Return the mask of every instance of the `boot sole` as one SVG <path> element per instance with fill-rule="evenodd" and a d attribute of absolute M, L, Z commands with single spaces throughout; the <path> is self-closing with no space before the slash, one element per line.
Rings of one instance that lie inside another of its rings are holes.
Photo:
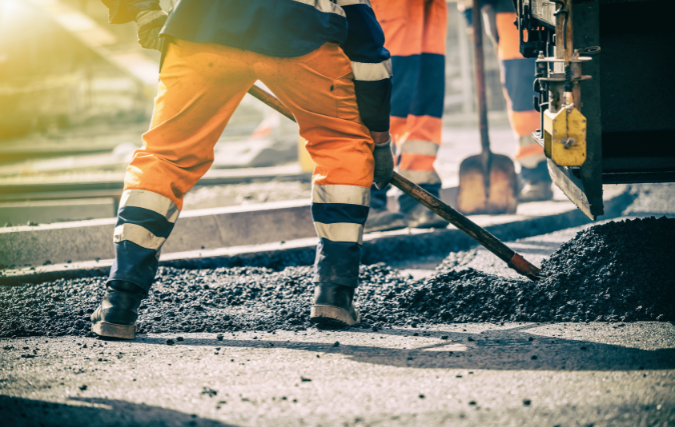
<path fill-rule="evenodd" d="M 438 221 L 422 223 L 415 223 L 411 221 L 411 223 L 410 227 L 413 228 L 423 229 L 434 228 L 442 229 L 446 228 L 449 224 L 449 222 L 445 221 Z"/>
<path fill-rule="evenodd" d="M 311 308 L 310 315 L 310 322 L 319 324 L 325 326 L 336 327 L 351 326 L 360 322 L 360 313 L 355 308 L 356 314 L 356 319 L 353 319 L 345 309 L 333 306 L 325 305 L 315 305 Z"/>
<path fill-rule="evenodd" d="M 402 229 L 406 228 L 410 225 L 404 220 L 398 221 L 393 223 L 376 226 L 368 227 L 368 224 L 364 229 L 364 233 L 378 232 L 385 231 L 390 231 Z"/>
<path fill-rule="evenodd" d="M 553 199 L 554 195 L 551 193 L 552 194 L 547 194 L 541 197 L 527 197 L 529 196 L 518 197 L 518 201 L 521 202 L 525 203 L 532 202 L 544 201 L 548 201 Z"/>
<path fill-rule="evenodd" d="M 110 323 L 103 321 L 96 323 L 92 325 L 92 332 L 93 332 L 100 336 L 105 337 L 124 339 L 134 339 L 137 328 L 135 324 L 131 325 L 122 325 Z"/>

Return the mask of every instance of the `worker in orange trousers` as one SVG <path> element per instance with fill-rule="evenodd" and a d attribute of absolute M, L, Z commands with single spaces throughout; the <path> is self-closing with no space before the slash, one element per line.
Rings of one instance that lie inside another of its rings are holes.
<path fill-rule="evenodd" d="M 447 24 L 447 5 L 445 0 L 372 0 L 373 9 L 385 33 L 385 47 L 390 51 L 393 71 L 393 90 L 391 100 L 391 132 L 397 151 L 399 173 L 439 198 L 441 179 L 433 166 L 441 143 L 442 125 L 445 91 L 445 59 Z M 366 226 L 366 231 L 382 231 L 409 226 L 419 228 L 446 227 L 449 223 L 406 194 L 398 196 L 399 212 L 388 211 L 386 207 L 386 190 L 374 189 L 371 194 L 371 211 Z"/>
<path fill-rule="evenodd" d="M 138 310 L 156 275 L 160 251 L 179 216 L 185 195 L 209 169 L 214 159 L 214 146 L 241 100 L 256 81 L 260 80 L 291 110 L 299 125 L 300 133 L 316 166 L 313 174 L 312 213 L 319 240 L 313 279 L 316 286 L 309 320 L 322 324 L 343 326 L 358 323 L 360 318 L 353 301 L 358 281 L 364 225 L 369 211 L 371 185 L 386 186 L 392 177 L 394 165 L 389 130 L 389 116 L 392 72 L 389 52 L 384 47 L 384 35 L 367 0 L 304 1 L 294 0 L 181 0 L 169 16 L 160 8 L 158 0 L 102 0 L 109 7 L 111 23 L 138 22 L 140 44 L 148 49 L 164 46 L 158 93 L 149 131 L 143 135 L 143 147 L 136 151 L 127 170 L 113 239 L 116 255 L 101 304 L 92 315 L 92 330 L 100 336 L 133 339 Z"/>
<path fill-rule="evenodd" d="M 520 52 L 518 31 L 515 24 L 516 15 L 512 0 L 482 0 L 482 14 L 487 25 L 483 26 L 496 49 L 501 69 L 501 77 L 510 123 L 518 142 L 518 146 L 515 158 L 521 169 L 521 181 L 519 199 L 523 201 L 536 201 L 547 200 L 553 198 L 552 185 L 543 148 L 535 141 L 531 134 L 540 128 L 540 115 L 533 107 L 535 62 L 535 58 L 524 58 Z M 472 1 L 460 1 L 458 6 L 470 24 L 472 15 L 471 9 Z"/>

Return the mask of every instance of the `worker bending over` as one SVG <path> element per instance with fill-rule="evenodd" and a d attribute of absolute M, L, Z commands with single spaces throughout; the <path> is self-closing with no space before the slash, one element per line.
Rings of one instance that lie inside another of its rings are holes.
<path fill-rule="evenodd" d="M 496 47 L 501 69 L 501 78 L 511 126 L 518 139 L 518 148 L 515 158 L 521 166 L 521 185 L 519 199 L 523 201 L 547 200 L 553 198 L 552 185 L 543 148 L 532 138 L 532 133 L 540 127 L 540 114 L 533 108 L 535 62 L 535 58 L 525 58 L 520 54 L 518 30 L 514 24 L 516 15 L 512 0 L 482 0 L 483 7 L 482 14 L 484 18 L 486 32 Z M 472 12 L 472 0 L 463 0 L 458 3 L 458 7 L 462 10 L 469 24 L 471 24 Z"/>
<path fill-rule="evenodd" d="M 313 174 L 312 213 L 319 239 L 314 270 L 315 293 L 310 321 L 347 326 L 360 320 L 352 301 L 358 280 L 363 229 L 369 210 L 371 184 L 386 187 L 394 171 L 389 132 L 391 65 L 383 33 L 367 0 L 181 0 L 168 18 L 156 0 L 102 0 L 110 9 L 110 23 L 120 24 L 136 20 L 139 27 L 139 42 L 146 48 L 158 48 L 164 39 L 164 56 L 150 129 L 143 137 L 143 146 L 136 151 L 125 174 L 124 188 L 113 238 L 116 254 L 102 303 L 92 315 L 92 331 L 103 336 L 133 339 L 138 307 L 150 288 L 156 274 L 160 250 L 179 216 L 185 193 L 196 184 L 214 161 L 213 148 L 237 106 L 256 80 L 263 81 L 294 114 L 308 150 L 316 166 Z"/>
<path fill-rule="evenodd" d="M 372 0 L 374 10 L 386 36 L 386 47 L 391 53 L 394 74 L 391 113 L 391 134 L 396 145 L 399 160 L 398 167 L 400 174 L 422 187 L 438 198 L 442 181 L 433 166 L 441 143 L 442 123 L 445 92 L 445 56 L 447 25 L 447 6 L 445 0 Z M 398 199 L 400 212 L 391 212 L 386 209 L 386 190 L 373 189 L 371 201 L 371 211 L 366 227 L 366 231 L 382 231 L 410 226 L 419 228 L 446 227 L 449 223 L 406 194 L 401 194 Z"/>

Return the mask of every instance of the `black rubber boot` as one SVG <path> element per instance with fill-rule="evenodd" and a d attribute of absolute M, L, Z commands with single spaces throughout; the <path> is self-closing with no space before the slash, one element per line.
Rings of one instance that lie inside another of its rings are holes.
<path fill-rule="evenodd" d="M 91 316 L 92 326 L 92 331 L 98 335 L 103 337 L 125 339 L 134 339 L 136 330 L 136 321 L 138 317 L 138 309 L 146 294 L 140 287 L 131 283 L 122 281 L 112 281 L 108 283 L 106 292 L 101 303 Z"/>
<path fill-rule="evenodd" d="M 406 213 L 406 220 L 411 228 L 447 228 L 449 222 L 419 203 L 416 207 Z"/>
<path fill-rule="evenodd" d="M 364 228 L 364 232 L 369 233 L 369 232 L 386 231 L 406 228 L 408 225 L 404 215 L 400 213 L 388 211 L 387 209 L 375 209 L 371 208 Z"/>
<path fill-rule="evenodd" d="M 519 196 L 519 201 L 523 202 L 544 201 L 551 200 L 554 196 L 552 188 L 552 182 L 548 181 L 529 181 L 522 184 Z"/>
<path fill-rule="evenodd" d="M 393 230 L 407 228 L 407 223 L 403 214 L 396 212 L 392 212 L 387 209 L 387 188 L 381 190 L 372 185 L 370 193 L 371 197 L 369 213 L 363 231 L 367 233 L 372 232 Z"/>
<path fill-rule="evenodd" d="M 404 214 L 409 227 L 414 228 L 446 228 L 450 223 L 424 206 L 407 194 L 401 194 L 399 197 L 400 212 Z M 424 189 L 430 193 L 435 197 L 440 199 L 441 183 L 435 184 L 418 184 Z"/>
<path fill-rule="evenodd" d="M 552 181 L 548 171 L 547 161 L 540 161 L 535 168 L 528 168 L 521 165 L 521 172 L 519 178 L 519 201 L 523 202 L 544 201 L 552 199 L 554 195 L 552 188 Z"/>
<path fill-rule="evenodd" d="M 315 289 L 314 296 L 314 304 L 311 309 L 310 317 L 310 321 L 328 327 L 339 327 L 350 326 L 360 322 L 360 316 L 353 303 L 355 288 L 331 283 L 318 283 Z"/>

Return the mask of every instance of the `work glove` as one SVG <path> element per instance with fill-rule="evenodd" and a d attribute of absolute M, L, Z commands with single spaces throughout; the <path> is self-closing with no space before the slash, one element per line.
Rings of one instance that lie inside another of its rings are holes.
<path fill-rule="evenodd" d="M 373 153 L 375 166 L 374 167 L 374 183 L 377 188 L 381 190 L 385 188 L 389 183 L 393 175 L 394 167 L 394 159 L 391 144 L 391 137 L 386 143 L 376 144 Z"/>
<path fill-rule="evenodd" d="M 143 48 L 161 51 L 162 49 L 162 39 L 158 36 L 167 19 L 168 14 L 162 10 L 143 10 L 138 13 L 135 18 L 138 28 L 138 42 Z"/>

